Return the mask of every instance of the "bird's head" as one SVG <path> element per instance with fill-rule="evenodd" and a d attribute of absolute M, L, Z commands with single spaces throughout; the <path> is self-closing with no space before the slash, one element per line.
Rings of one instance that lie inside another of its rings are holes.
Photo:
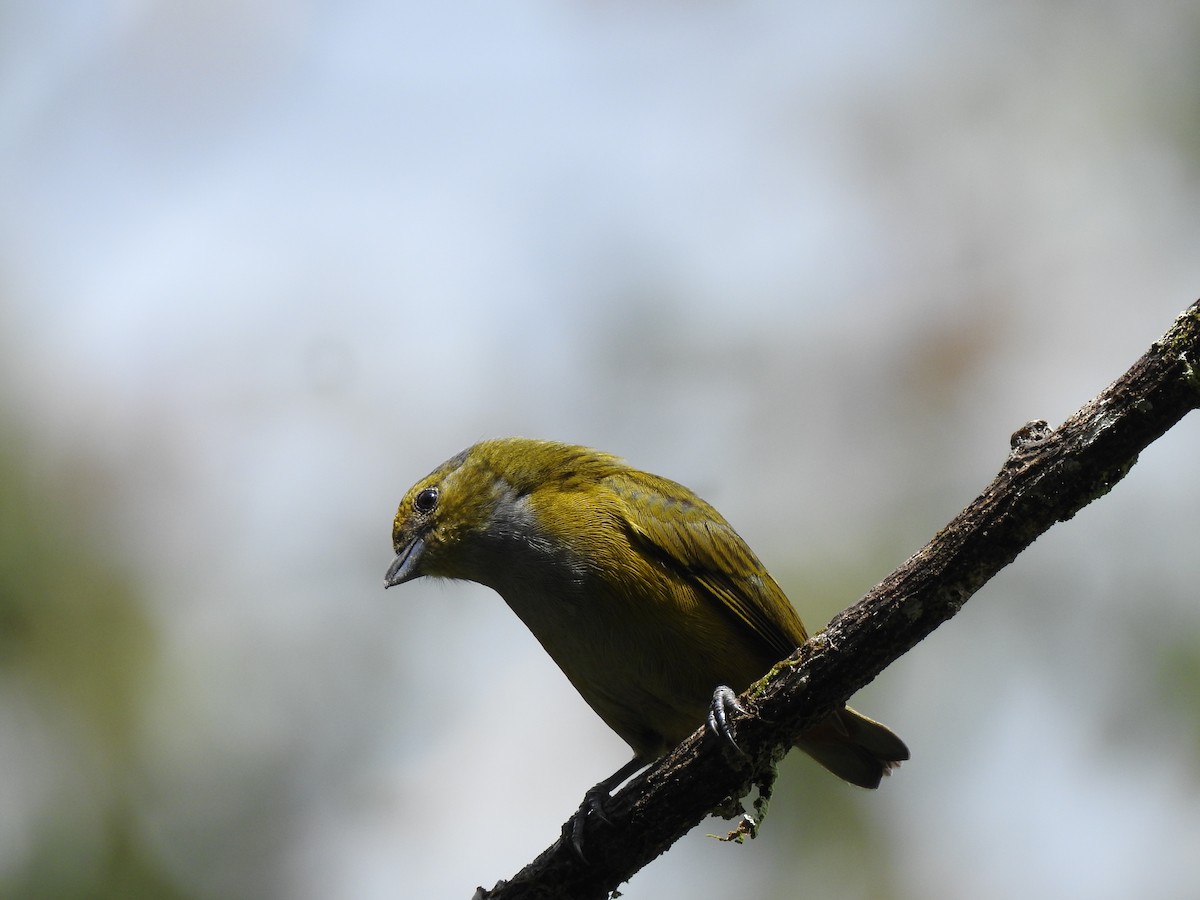
<path fill-rule="evenodd" d="M 553 500 L 565 493 L 581 494 L 621 462 L 615 457 L 583 447 L 522 438 L 506 438 L 481 442 L 457 454 L 411 487 L 401 501 L 394 521 L 393 540 L 396 557 L 386 574 L 385 585 L 389 587 L 423 576 L 465 579 L 489 584 L 516 545 L 553 545 L 565 519 L 561 516 L 546 517 L 546 509 L 557 508 Z"/>

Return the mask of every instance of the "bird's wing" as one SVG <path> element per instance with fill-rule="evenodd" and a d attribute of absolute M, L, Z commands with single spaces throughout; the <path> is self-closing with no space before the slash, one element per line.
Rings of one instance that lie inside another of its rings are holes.
<path fill-rule="evenodd" d="M 677 570 L 769 646 L 781 660 L 807 639 L 807 632 L 789 600 L 747 544 L 713 507 L 680 485 L 642 472 L 620 486 L 633 539 L 655 556 Z"/>

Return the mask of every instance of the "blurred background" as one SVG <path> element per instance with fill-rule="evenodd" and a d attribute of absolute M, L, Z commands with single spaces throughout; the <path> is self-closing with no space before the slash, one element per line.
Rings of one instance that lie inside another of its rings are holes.
<path fill-rule="evenodd" d="M 417 583 L 383 593 L 395 504 L 410 483 L 477 438 L 518 433 L 596 445 L 691 486 L 721 509 L 765 560 L 815 629 L 887 574 L 977 494 L 1003 463 L 1012 431 L 1034 417 L 1059 422 L 1125 370 L 1200 292 L 1200 5 L 1179 3 L 711 2 L 449 2 L 0 2 L 0 832 L 0 896 L 27 898 L 452 898 L 510 875 L 552 841 L 586 788 L 627 760 L 627 749 L 587 708 L 496 595 L 471 585 Z M 788 758 L 761 838 L 740 848 L 709 839 L 729 824 L 705 823 L 627 885 L 626 897 L 881 898 L 1193 897 L 1200 880 L 1200 466 L 1200 418 L 1191 417 L 1157 443 L 1112 494 L 1045 536 L 941 629 L 854 700 L 908 739 L 914 758 L 876 794 L 842 786 L 800 757 Z"/>

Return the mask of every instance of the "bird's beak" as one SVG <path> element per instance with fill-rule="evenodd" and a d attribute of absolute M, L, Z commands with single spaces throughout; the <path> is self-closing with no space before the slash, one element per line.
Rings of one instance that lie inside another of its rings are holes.
<path fill-rule="evenodd" d="M 385 588 L 398 585 L 421 576 L 419 564 L 425 548 L 425 541 L 420 537 L 416 537 L 402 548 L 388 569 L 385 578 Z"/>

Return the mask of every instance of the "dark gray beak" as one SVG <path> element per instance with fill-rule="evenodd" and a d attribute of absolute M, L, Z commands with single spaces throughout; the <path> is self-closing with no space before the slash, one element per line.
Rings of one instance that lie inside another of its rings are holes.
<path fill-rule="evenodd" d="M 417 537 L 401 550 L 388 569 L 385 578 L 385 588 L 402 584 L 421 576 L 419 565 L 425 546 L 424 539 Z"/>

